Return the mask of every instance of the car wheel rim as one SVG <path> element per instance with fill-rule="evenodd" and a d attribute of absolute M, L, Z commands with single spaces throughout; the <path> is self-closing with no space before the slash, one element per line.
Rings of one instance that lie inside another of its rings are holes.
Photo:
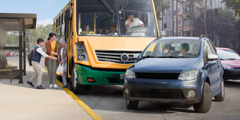
<path fill-rule="evenodd" d="M 129 101 L 130 100 L 126 99 L 126 104 L 129 105 Z"/>

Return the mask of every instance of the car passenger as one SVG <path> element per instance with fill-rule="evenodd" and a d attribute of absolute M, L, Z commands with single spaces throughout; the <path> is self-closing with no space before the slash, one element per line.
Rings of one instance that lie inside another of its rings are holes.
<path fill-rule="evenodd" d="M 190 49 L 189 44 L 187 43 L 183 43 L 182 45 L 181 43 L 181 48 L 180 52 L 182 52 L 178 55 L 180 56 L 184 56 L 189 55 L 188 53 Z"/>
<path fill-rule="evenodd" d="M 162 56 L 170 56 L 171 55 L 170 50 L 171 45 L 169 44 L 165 44 L 163 48 L 163 51 Z"/>

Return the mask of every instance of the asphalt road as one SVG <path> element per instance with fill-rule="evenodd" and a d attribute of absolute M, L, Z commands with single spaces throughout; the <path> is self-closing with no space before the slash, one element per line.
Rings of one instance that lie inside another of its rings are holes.
<path fill-rule="evenodd" d="M 239 98 L 240 94 L 240 80 L 236 80 L 234 81 L 226 81 L 225 83 L 226 97 L 224 102 L 215 102 L 214 100 L 211 109 L 208 113 L 195 113 L 192 106 L 187 106 L 165 105 L 164 104 L 147 102 L 140 102 L 138 110 L 126 110 L 125 100 L 122 96 L 122 86 L 92 86 L 90 90 L 87 94 L 83 95 L 77 95 L 83 101 L 101 117 L 105 120 L 163 120 L 219 120 L 240 120 L 240 102 Z M 8 64 L 14 65 L 18 65 L 18 57 L 8 57 Z M 41 63 L 43 66 L 43 59 Z M 27 64 L 28 67 L 28 61 Z"/>
<path fill-rule="evenodd" d="M 90 91 L 84 95 L 77 95 L 82 100 L 91 108 L 101 117 L 105 120 L 148 120 L 152 119 L 157 120 L 211 120 L 240 120 L 240 103 L 239 97 L 240 93 L 240 80 L 236 81 L 226 81 L 225 83 L 226 97 L 224 102 L 219 102 L 213 101 L 211 109 L 208 113 L 195 113 L 193 107 L 189 106 L 166 105 L 158 103 L 148 102 L 140 102 L 138 110 L 127 110 L 125 104 L 125 100 L 122 96 L 122 86 L 92 86 Z"/>

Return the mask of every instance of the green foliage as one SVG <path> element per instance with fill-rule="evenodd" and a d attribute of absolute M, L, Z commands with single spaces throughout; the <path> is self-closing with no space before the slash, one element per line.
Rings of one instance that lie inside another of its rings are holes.
<path fill-rule="evenodd" d="M 37 44 L 36 42 L 38 38 L 43 38 L 46 42 L 48 37 L 48 36 L 50 32 L 53 32 L 53 25 L 51 24 L 49 24 L 45 26 L 41 26 L 41 25 L 36 28 L 38 29 L 34 29 L 26 30 L 26 46 L 29 47 L 27 46 L 33 47 Z M 30 39 L 30 43 L 29 41 Z"/>
<path fill-rule="evenodd" d="M 240 14 L 240 0 L 222 0 L 222 3 L 226 3 L 224 4 L 230 9 L 236 10 L 235 11 L 235 15 Z"/>
<path fill-rule="evenodd" d="M 161 20 L 163 15 L 164 15 L 165 10 L 169 8 L 170 6 L 169 7 L 169 2 L 165 0 L 154 0 L 155 7 L 156 13 L 158 20 Z"/>

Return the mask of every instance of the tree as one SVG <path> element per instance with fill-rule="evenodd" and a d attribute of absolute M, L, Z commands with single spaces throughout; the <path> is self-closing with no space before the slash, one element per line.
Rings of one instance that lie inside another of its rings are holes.
<path fill-rule="evenodd" d="M 156 13 L 158 20 L 162 20 L 162 16 L 164 15 L 165 10 L 169 8 L 170 6 L 169 5 L 169 1 L 165 0 L 154 0 L 155 7 Z"/>
<path fill-rule="evenodd" d="M 27 48 L 29 46 L 31 48 L 33 47 L 37 44 L 36 41 L 38 38 L 42 38 L 46 41 L 50 32 L 53 32 L 53 25 L 51 24 L 49 24 L 45 26 L 40 25 L 39 27 L 38 25 L 36 29 L 34 29 L 26 30 L 26 44 Z"/>
<path fill-rule="evenodd" d="M 235 10 L 235 16 L 237 16 L 237 14 L 240 14 L 240 0 L 222 0 L 222 3 L 226 3 L 224 4 L 226 5 L 228 9 L 232 9 Z"/>
<path fill-rule="evenodd" d="M 208 37 L 214 42 L 217 47 L 227 47 L 233 49 L 238 52 L 239 52 L 239 42 L 236 40 L 237 36 L 237 32 L 234 28 L 234 19 L 232 16 L 232 12 L 226 9 L 220 8 L 218 10 L 219 14 L 218 17 L 219 21 L 218 24 L 214 24 L 215 20 L 213 16 L 213 10 L 208 10 L 207 13 L 207 17 Z"/>

